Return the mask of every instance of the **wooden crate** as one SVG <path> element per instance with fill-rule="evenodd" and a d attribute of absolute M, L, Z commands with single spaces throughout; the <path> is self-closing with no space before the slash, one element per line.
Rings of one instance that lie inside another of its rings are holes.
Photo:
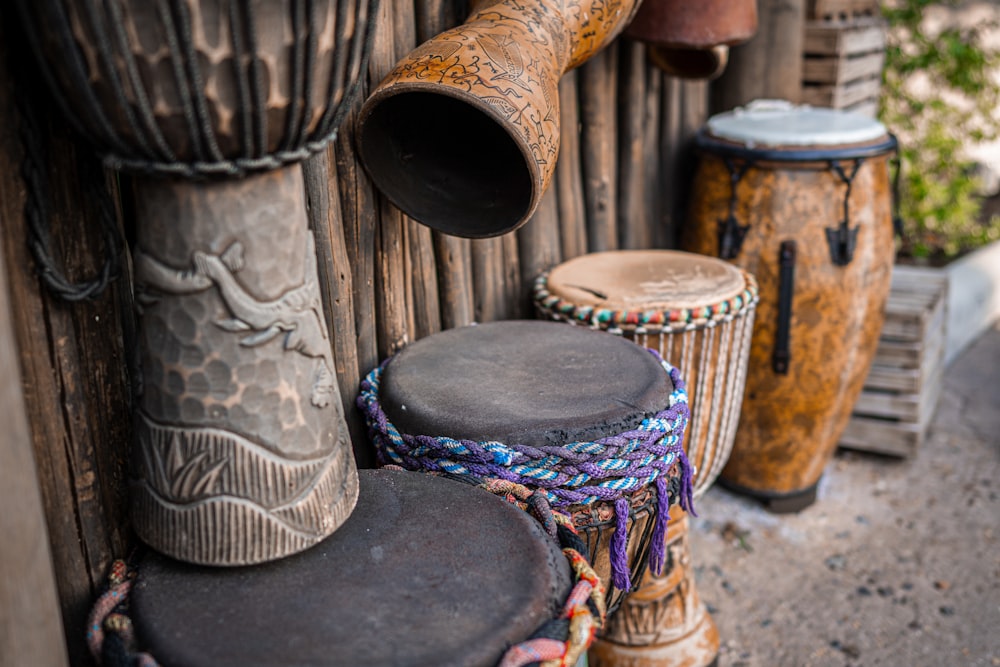
<path fill-rule="evenodd" d="M 807 17 L 812 20 L 842 20 L 848 18 L 860 16 L 873 16 L 879 13 L 878 0 L 808 0 L 807 7 Z"/>
<path fill-rule="evenodd" d="M 874 117 L 881 88 L 881 74 L 885 58 L 886 32 L 885 21 L 876 17 L 861 17 L 840 21 L 817 21 L 807 22 L 804 41 L 803 82 L 802 101 L 810 105 L 850 110 Z"/>
<path fill-rule="evenodd" d="M 840 446 L 852 449 L 904 457 L 912 455 L 921 444 L 940 395 L 943 367 L 945 336 L 947 278 L 943 271 L 902 266 L 894 268 L 892 286 L 878 348 L 862 393 L 856 404 L 850 421 L 840 440 Z"/>

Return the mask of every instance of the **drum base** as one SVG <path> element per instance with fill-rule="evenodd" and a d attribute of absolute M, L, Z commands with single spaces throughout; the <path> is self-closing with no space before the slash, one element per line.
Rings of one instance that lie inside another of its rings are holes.
<path fill-rule="evenodd" d="M 718 480 L 719 485 L 733 492 L 751 497 L 757 500 L 769 511 L 775 514 L 783 514 L 796 513 L 810 506 L 816 501 L 818 482 L 805 489 L 785 494 L 771 493 L 754 489 L 730 482 L 721 476 Z"/>
<path fill-rule="evenodd" d="M 671 508 L 671 518 L 667 538 L 669 557 L 662 574 L 656 575 L 647 570 L 640 587 L 626 598 L 618 612 L 611 616 L 603 634 L 596 639 L 589 652 L 590 667 L 709 667 L 716 665 L 719 648 L 718 630 L 696 590 L 690 551 L 687 515 L 677 506 Z"/>

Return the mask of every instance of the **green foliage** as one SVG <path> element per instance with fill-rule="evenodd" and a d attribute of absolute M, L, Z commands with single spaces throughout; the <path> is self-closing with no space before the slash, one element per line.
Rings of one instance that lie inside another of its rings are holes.
<path fill-rule="evenodd" d="M 1000 133 L 1000 89 L 991 76 L 1000 66 L 1000 51 L 985 45 L 981 33 L 994 25 L 983 23 L 969 27 L 946 25 L 935 31 L 927 30 L 926 11 L 933 6 L 958 6 L 958 0 L 894 0 L 882 8 L 890 25 L 879 115 L 883 123 L 900 137 L 902 169 L 900 188 L 900 212 L 904 225 L 904 238 L 898 253 L 903 256 L 942 259 L 952 257 L 1000 238 L 1000 216 L 985 223 L 979 221 L 981 206 L 973 164 L 963 151 L 968 145 L 995 139 Z"/>

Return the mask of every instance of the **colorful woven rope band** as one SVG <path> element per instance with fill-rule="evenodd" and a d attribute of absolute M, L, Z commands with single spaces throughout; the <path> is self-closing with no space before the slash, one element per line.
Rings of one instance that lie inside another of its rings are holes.
<path fill-rule="evenodd" d="M 675 466 L 681 471 L 681 506 L 692 513 L 692 471 L 683 450 L 682 441 L 685 428 L 690 416 L 685 385 L 678 371 L 650 349 L 675 386 L 666 407 L 631 430 L 590 442 L 574 442 L 558 446 L 532 446 L 491 441 L 479 442 L 448 437 L 401 433 L 389 420 L 379 401 L 379 389 L 382 375 L 391 358 L 375 369 L 362 382 L 357 404 L 364 415 L 381 465 L 394 464 L 409 470 L 442 472 L 458 476 L 472 476 L 485 480 L 500 479 L 543 491 L 551 506 L 562 509 L 593 504 L 598 501 L 614 502 L 616 526 L 611 543 L 612 580 L 617 589 L 627 591 L 631 589 L 626 550 L 626 527 L 630 509 L 628 495 L 651 485 L 657 489 L 658 502 L 650 551 L 650 562 L 657 573 L 662 568 L 669 504 L 666 478 Z"/>
<path fill-rule="evenodd" d="M 739 294 L 723 301 L 695 308 L 663 309 L 626 309 L 620 310 L 575 304 L 551 292 L 548 286 L 548 272 L 542 274 L 534 281 L 533 300 L 538 309 L 557 318 L 590 325 L 595 328 L 628 328 L 656 333 L 665 330 L 683 330 L 711 326 L 721 321 L 734 318 L 744 312 L 759 300 L 758 285 L 753 275 L 741 270 L 746 286 Z"/>

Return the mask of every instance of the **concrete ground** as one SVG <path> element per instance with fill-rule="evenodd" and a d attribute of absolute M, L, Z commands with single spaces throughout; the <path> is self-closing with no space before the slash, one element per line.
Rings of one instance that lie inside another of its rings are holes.
<path fill-rule="evenodd" d="M 891 666 L 916 667 L 1000 665 L 1000 326 L 998 322 L 946 369 L 943 394 L 928 435 L 917 455 L 906 461 L 840 451 L 827 467 L 815 504 L 795 515 L 773 515 L 754 502 L 714 486 L 695 507 L 701 517 L 692 520 L 691 538 L 698 588 L 718 626 L 721 640 L 719 667 Z"/>

